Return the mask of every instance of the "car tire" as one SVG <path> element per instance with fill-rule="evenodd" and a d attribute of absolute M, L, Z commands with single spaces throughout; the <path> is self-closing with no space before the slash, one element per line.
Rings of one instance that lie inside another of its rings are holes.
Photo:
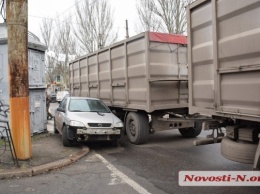
<path fill-rule="evenodd" d="M 253 144 L 245 141 L 237 142 L 233 140 L 228 137 L 224 137 L 221 142 L 221 152 L 222 156 L 230 160 L 242 163 L 246 163 L 250 164 L 254 163 L 254 159 L 256 151 L 258 146 L 257 144 Z"/>
<path fill-rule="evenodd" d="M 68 147 L 72 146 L 71 145 L 71 142 L 68 138 L 68 129 L 66 125 L 64 125 L 62 131 L 62 140 L 63 146 Z"/>
<path fill-rule="evenodd" d="M 149 129 L 148 118 L 147 114 L 146 114 L 142 112 L 131 112 L 127 115 L 126 122 L 126 133 L 130 142 L 137 145 L 145 143 L 147 141 L 149 133 Z"/>
<path fill-rule="evenodd" d="M 56 127 L 55 116 L 54 118 L 54 127 L 53 127 L 54 129 L 54 133 L 56 134 L 60 133 L 59 132 Z"/>
<path fill-rule="evenodd" d="M 182 136 L 182 137 L 187 138 L 191 138 L 196 137 L 201 133 L 202 129 L 202 123 L 200 122 L 195 122 L 195 126 L 194 127 L 184 128 L 179 129 L 179 131 Z"/>

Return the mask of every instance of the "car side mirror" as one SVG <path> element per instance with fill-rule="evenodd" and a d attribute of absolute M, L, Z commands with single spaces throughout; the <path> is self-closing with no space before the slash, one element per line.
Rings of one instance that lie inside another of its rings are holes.
<path fill-rule="evenodd" d="M 65 109 L 64 109 L 60 107 L 59 108 L 58 106 L 57 111 L 65 113 Z"/>

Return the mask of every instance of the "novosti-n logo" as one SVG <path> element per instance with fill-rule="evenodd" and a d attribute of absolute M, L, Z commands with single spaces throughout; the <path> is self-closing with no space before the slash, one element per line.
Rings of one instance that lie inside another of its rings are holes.
<path fill-rule="evenodd" d="M 182 186 L 260 186 L 260 171 L 180 171 L 179 174 L 179 185 Z"/>

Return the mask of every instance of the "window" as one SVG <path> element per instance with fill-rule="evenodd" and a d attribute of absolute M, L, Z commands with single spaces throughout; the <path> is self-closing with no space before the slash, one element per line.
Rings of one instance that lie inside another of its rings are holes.
<path fill-rule="evenodd" d="M 61 75 L 57 75 L 56 78 L 56 82 L 61 82 Z"/>
<path fill-rule="evenodd" d="M 67 99 L 68 98 L 64 98 L 60 104 L 59 107 L 63 108 L 65 110 L 66 109 Z"/>
<path fill-rule="evenodd" d="M 69 111 L 74 112 L 95 112 L 110 113 L 110 111 L 102 102 L 98 100 L 82 99 L 72 99 L 71 101 L 70 99 L 69 110 Z"/>

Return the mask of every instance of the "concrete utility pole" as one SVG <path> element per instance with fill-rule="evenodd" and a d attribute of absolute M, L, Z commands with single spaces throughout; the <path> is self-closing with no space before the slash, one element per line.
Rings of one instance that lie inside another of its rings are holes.
<path fill-rule="evenodd" d="M 26 160 L 31 158 L 32 154 L 30 127 L 29 102 L 29 94 L 28 71 L 28 8 L 28 4 L 27 0 L 7 0 L 7 18 L 8 40 L 8 53 L 9 75 L 9 84 L 10 106 L 10 122 L 12 135 L 17 157 L 20 160 Z"/>

